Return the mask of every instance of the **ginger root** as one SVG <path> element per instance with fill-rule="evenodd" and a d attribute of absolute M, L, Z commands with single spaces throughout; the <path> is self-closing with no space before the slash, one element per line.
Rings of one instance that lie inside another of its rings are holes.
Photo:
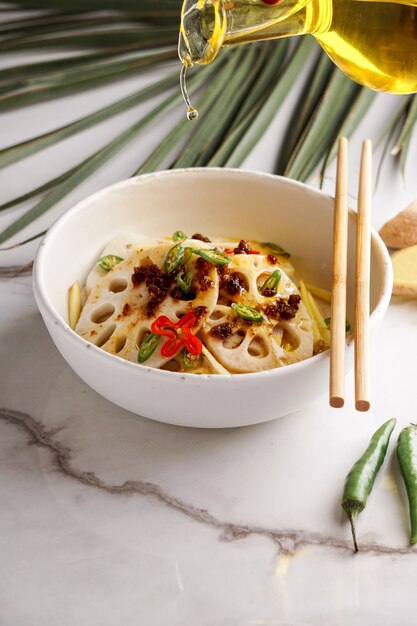
<path fill-rule="evenodd" d="M 417 243 L 417 199 L 405 209 L 399 213 L 382 227 L 379 233 L 384 242 L 388 247 L 400 249 L 416 245 Z"/>
<path fill-rule="evenodd" d="M 393 252 L 391 259 L 392 259 L 394 275 L 394 281 L 393 294 L 405 296 L 412 296 L 417 297 L 417 245 L 413 246 Z"/>

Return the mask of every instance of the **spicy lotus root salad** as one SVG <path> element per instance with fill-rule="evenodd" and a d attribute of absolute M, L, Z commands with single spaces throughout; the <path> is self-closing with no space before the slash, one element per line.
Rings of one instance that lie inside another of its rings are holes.
<path fill-rule="evenodd" d="M 129 233 L 115 238 L 106 247 L 90 272 L 82 290 L 77 282 L 70 288 L 69 305 L 70 324 L 80 336 L 109 353 L 141 365 L 170 371 L 200 374 L 227 374 L 256 372 L 280 367 L 306 359 L 329 346 L 329 318 L 324 318 L 330 295 L 327 291 L 308 286 L 297 280 L 288 253 L 275 244 L 209 238 L 197 233 L 191 236 L 177 230 L 172 237 L 156 240 Z M 320 298 L 321 305 L 313 298 L 313 293 Z"/>

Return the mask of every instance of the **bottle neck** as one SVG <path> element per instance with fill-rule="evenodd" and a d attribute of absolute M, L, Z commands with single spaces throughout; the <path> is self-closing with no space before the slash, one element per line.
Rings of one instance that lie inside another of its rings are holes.
<path fill-rule="evenodd" d="M 184 0 L 181 19 L 181 28 L 179 44 L 179 56 L 185 65 L 208 64 L 214 59 L 222 46 L 297 35 L 314 32 L 317 28 L 318 14 L 317 8 L 319 0 L 279 0 L 275 5 L 262 0 Z"/>

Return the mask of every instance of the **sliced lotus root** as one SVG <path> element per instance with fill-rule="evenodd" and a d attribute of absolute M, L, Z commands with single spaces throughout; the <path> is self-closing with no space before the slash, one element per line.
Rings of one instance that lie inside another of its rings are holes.
<path fill-rule="evenodd" d="M 138 347 L 149 332 L 152 323 L 157 316 L 164 315 L 176 323 L 182 315 L 198 307 L 206 307 L 207 311 L 200 319 L 193 332 L 196 334 L 207 316 L 212 313 L 218 298 L 218 276 L 215 265 L 209 264 L 207 270 L 207 277 L 212 286 L 203 291 L 196 280 L 193 285 L 194 299 L 187 301 L 174 299 L 171 294 L 171 287 L 164 300 L 160 303 L 152 317 L 148 317 L 146 306 L 150 299 L 148 290 L 144 282 L 136 286 L 131 282 L 135 267 L 152 264 L 157 265 L 162 271 L 167 252 L 174 246 L 171 241 L 151 247 L 142 246 L 102 277 L 92 289 L 88 296 L 75 330 L 81 336 L 110 353 L 137 363 Z M 160 348 L 167 339 L 161 337 L 158 347 L 146 362 L 147 366 L 159 368 L 171 359 L 160 355 Z M 199 257 L 192 255 L 187 268 L 196 272 L 196 264 Z"/>
<path fill-rule="evenodd" d="M 155 246 L 168 244 L 167 239 L 157 239 L 130 232 L 126 232 L 118 235 L 108 242 L 100 254 L 99 258 L 109 255 L 114 255 L 119 257 L 125 259 L 140 248 L 150 248 Z M 107 273 L 96 263 L 88 275 L 85 283 L 85 287 L 87 295 Z M 197 240 L 190 239 L 183 242 L 183 246 L 188 246 L 194 248 L 213 248 L 214 246 L 225 247 L 237 246 L 237 243 L 208 243 Z M 173 241 L 170 245 L 174 245 Z"/>
<path fill-rule="evenodd" d="M 285 266 L 277 264 L 273 265 L 268 261 L 268 257 L 264 255 L 241 255 L 233 255 L 229 270 L 230 274 L 237 277 L 245 291 L 245 304 L 251 304 L 255 307 L 257 303 L 264 304 L 270 302 L 270 298 L 265 298 L 260 291 L 260 287 L 264 284 L 265 280 L 276 270 L 280 270 L 281 276 L 277 289 L 277 295 L 280 297 L 285 297 L 298 292 L 293 282 L 285 271 L 289 265 L 287 261 Z M 227 302 L 236 300 L 236 295 L 228 293 L 227 288 L 220 291 L 220 298 Z"/>
<path fill-rule="evenodd" d="M 99 258 L 109 255 L 114 255 L 119 257 L 125 259 L 133 253 L 140 247 L 153 247 L 159 243 L 164 243 L 162 239 L 158 240 L 134 233 L 130 232 L 126 232 L 118 235 L 108 242 L 99 256 Z M 87 295 L 107 273 L 96 263 L 88 275 L 85 284 L 85 289 Z"/>
<path fill-rule="evenodd" d="M 313 355 L 313 339 L 310 319 L 304 305 L 300 303 L 298 311 L 294 319 L 286 321 L 278 321 L 273 324 L 266 321 L 262 324 L 248 324 L 236 315 L 231 307 L 224 305 L 216 305 L 211 317 L 206 322 L 200 334 L 204 343 L 220 364 L 232 373 L 246 373 L 265 370 L 283 366 L 306 359 Z M 219 335 L 211 333 L 210 329 L 217 329 L 220 325 L 230 325 L 231 333 L 224 339 Z"/>
<path fill-rule="evenodd" d="M 265 305 L 273 303 L 276 298 L 267 298 L 262 295 L 259 288 L 277 267 L 281 272 L 281 279 L 277 289 L 277 297 L 286 299 L 293 294 L 298 294 L 296 287 L 281 268 L 275 265 L 271 266 L 264 255 L 235 255 L 230 271 L 236 273 L 245 291 L 237 297 L 230 294 L 224 288 L 220 293 L 220 301 L 206 321 L 200 334 L 205 344 L 217 361 L 229 371 L 235 373 L 247 373 L 275 368 L 305 359 L 313 355 L 313 337 L 311 320 L 303 303 L 299 302 L 299 308 L 294 318 L 290 320 L 272 319 L 266 316 L 262 324 L 248 323 L 237 315 L 230 305 L 234 301 L 262 310 Z"/>

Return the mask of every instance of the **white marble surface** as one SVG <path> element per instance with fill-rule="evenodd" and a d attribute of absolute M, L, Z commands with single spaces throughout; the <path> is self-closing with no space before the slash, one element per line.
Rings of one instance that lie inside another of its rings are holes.
<path fill-rule="evenodd" d="M 102 399 L 79 380 L 54 348 L 34 303 L 29 273 L 15 277 L 12 267 L 31 260 L 35 245 L 0 255 L 1 338 L 0 387 L 0 549 L 0 626 L 293 626 L 414 626 L 417 618 L 416 549 L 409 549 L 406 502 L 392 451 L 401 426 L 416 420 L 417 302 L 393 301 L 384 324 L 372 342 L 372 410 L 366 415 L 353 411 L 352 381 L 349 377 L 346 409 L 330 410 L 325 397 L 301 412 L 267 424 L 235 430 L 207 431 L 164 426 L 125 412 Z M 339 505 L 344 476 L 378 425 L 394 415 L 399 419 L 386 466 L 358 523 L 361 553 L 352 554 L 348 525 Z M 133 89 L 138 79 L 131 80 L 86 94 L 3 116 L 1 144 L 5 145 L 73 118 L 84 111 Z M 109 125 L 70 140 L 56 158 L 54 150 L 0 172 L 3 199 L 7 199 L 72 164 L 77 154 L 101 144 L 137 114 L 133 110 Z M 374 222 L 377 226 L 417 195 L 417 183 L 412 174 L 413 155 L 406 185 L 387 163 L 375 197 Z M 82 195 L 132 172 L 140 151 L 150 150 L 145 137 L 76 191 L 53 212 L 55 217 Z M 356 195 L 355 169 L 361 137 L 376 136 L 381 119 L 377 111 L 394 103 L 392 98 L 382 97 L 354 137 L 351 154 L 351 194 Z M 269 170 L 274 158 L 273 148 L 288 108 L 276 118 L 270 132 L 247 161 L 247 168 Z M 51 215 L 32 228 L 35 233 L 52 220 Z M 13 220 L 16 213 L 3 215 L 0 226 Z M 161 133 L 157 124 L 148 135 Z"/>

